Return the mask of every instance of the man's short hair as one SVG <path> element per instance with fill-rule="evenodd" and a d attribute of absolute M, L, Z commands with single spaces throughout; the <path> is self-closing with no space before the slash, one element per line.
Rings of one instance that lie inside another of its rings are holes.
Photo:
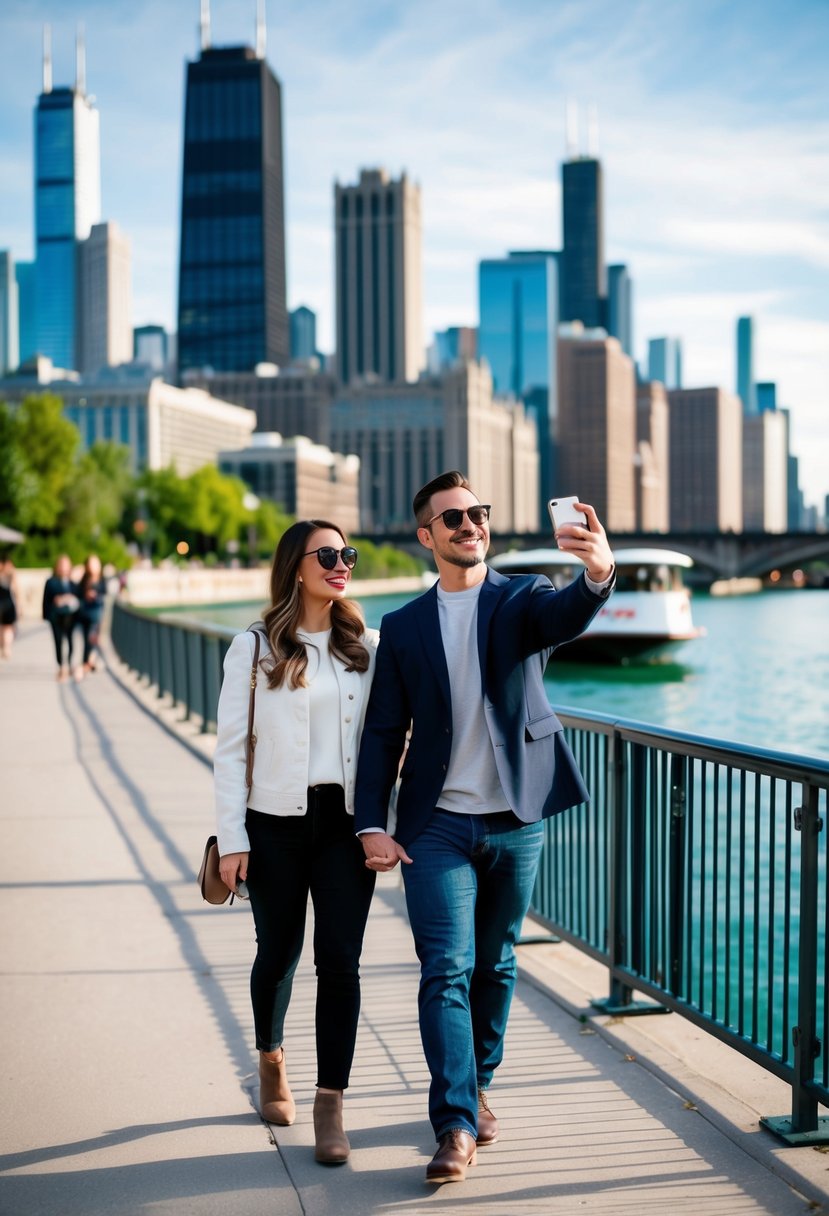
<path fill-rule="evenodd" d="M 430 517 L 430 501 L 433 495 L 442 491 L 454 488 L 462 488 L 471 491 L 471 487 L 465 476 L 459 470 L 452 470 L 439 475 L 424 486 L 415 494 L 413 501 L 413 512 L 417 521 L 418 527 L 425 526 Z"/>

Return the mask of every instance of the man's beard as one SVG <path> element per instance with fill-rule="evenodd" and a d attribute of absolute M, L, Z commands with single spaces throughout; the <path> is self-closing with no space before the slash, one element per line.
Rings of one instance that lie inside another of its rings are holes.
<path fill-rule="evenodd" d="M 449 550 L 444 556 L 447 561 L 461 568 L 470 568 L 482 563 L 485 559 L 485 555 L 459 553 L 454 551 L 451 547 L 456 541 L 470 540 L 475 539 L 480 543 L 484 543 L 482 538 L 469 535 L 463 535 L 458 537 L 454 537 L 450 543 Z"/>

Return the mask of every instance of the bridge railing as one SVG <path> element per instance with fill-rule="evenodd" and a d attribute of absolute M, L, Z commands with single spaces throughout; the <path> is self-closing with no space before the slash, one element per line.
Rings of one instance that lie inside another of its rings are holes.
<path fill-rule="evenodd" d="M 545 821 L 545 842 L 532 910 L 553 931 L 608 967 L 610 982 L 609 998 L 596 1004 L 619 1017 L 672 1009 L 787 1082 L 793 1094 L 791 1115 L 764 1118 L 764 1124 L 793 1144 L 829 1141 L 829 1118 L 819 1116 L 818 1107 L 829 1103 L 829 907 L 826 882 L 829 868 L 829 763 L 716 741 L 596 715 L 565 710 L 559 714 L 592 796 L 591 802 Z M 148 615 L 115 602 L 112 623 L 112 641 L 121 659 L 208 732 L 214 730 L 223 659 L 235 630 L 208 627 L 176 617 Z"/>

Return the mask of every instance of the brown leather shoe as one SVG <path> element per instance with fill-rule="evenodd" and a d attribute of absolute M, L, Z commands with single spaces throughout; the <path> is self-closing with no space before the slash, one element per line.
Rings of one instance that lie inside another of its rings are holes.
<path fill-rule="evenodd" d="M 277 1049 L 279 1055 L 277 1059 L 272 1058 L 276 1053 L 259 1052 L 260 1110 L 264 1121 L 282 1126 L 289 1126 L 294 1122 L 296 1115 L 296 1106 L 288 1083 L 285 1065 L 284 1049 Z"/>
<path fill-rule="evenodd" d="M 313 1120 L 315 1132 L 315 1160 L 320 1163 L 332 1165 L 344 1163 L 348 1158 L 350 1151 L 350 1144 L 343 1128 L 343 1092 L 322 1092 L 318 1089 L 316 1094 L 313 1111 Z"/>
<path fill-rule="evenodd" d="M 430 1183 L 459 1182 L 466 1178 L 467 1168 L 476 1163 L 476 1144 L 472 1136 L 464 1130 L 452 1129 L 440 1137 L 438 1149 L 426 1170 L 426 1181 Z"/>
<path fill-rule="evenodd" d="M 478 1146 L 488 1146 L 493 1144 L 498 1140 L 499 1128 L 497 1119 L 489 1106 L 485 1090 L 478 1089 L 478 1107 L 477 1124 L 478 1130 L 476 1142 Z"/>

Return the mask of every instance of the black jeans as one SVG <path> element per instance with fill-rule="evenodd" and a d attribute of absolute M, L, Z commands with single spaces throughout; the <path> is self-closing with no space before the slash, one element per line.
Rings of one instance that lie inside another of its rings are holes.
<path fill-rule="evenodd" d="M 53 615 L 50 620 L 55 647 L 57 663 L 59 667 L 64 666 L 64 645 L 66 648 L 66 665 L 71 666 L 73 649 L 74 633 L 77 622 L 77 614 L 71 613 Z"/>
<path fill-rule="evenodd" d="M 256 931 L 257 951 L 251 974 L 251 991 L 257 1047 L 266 1052 L 281 1046 L 295 970 L 302 950 L 309 892 L 314 906 L 314 958 L 317 977 L 316 1012 L 317 1086 L 342 1090 L 348 1086 L 360 1008 L 359 962 L 364 932 L 375 882 L 375 874 L 366 868 L 364 852 L 354 833 L 354 819 L 345 811 L 342 787 L 330 785 L 308 789 L 308 810 L 304 816 L 275 816 L 247 809 L 246 825 L 250 841 L 248 884 Z"/>
<path fill-rule="evenodd" d="M 83 663 L 87 665 L 97 651 L 102 619 L 101 614 L 92 616 L 81 613 L 80 622 L 83 638 Z"/>

